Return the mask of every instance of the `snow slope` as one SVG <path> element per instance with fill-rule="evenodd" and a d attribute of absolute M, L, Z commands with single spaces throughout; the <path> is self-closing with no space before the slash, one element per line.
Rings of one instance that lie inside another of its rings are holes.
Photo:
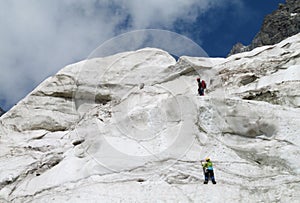
<path fill-rule="evenodd" d="M 67 66 L 52 77 L 47 79 L 8 112 L 0 118 L 0 202 L 205 202 L 300 202 L 300 196 L 300 147 L 299 126 L 300 118 L 300 33 L 276 45 L 262 47 L 226 58 L 198 58 L 182 56 L 177 63 L 168 53 L 161 50 L 149 48 L 119 54 L 103 58 L 95 58 Z M 203 185 L 203 177 L 200 160 L 209 156 L 214 164 L 217 185 Z M 208 88 L 204 97 L 197 96 L 196 78 L 200 76 L 208 82 Z"/>

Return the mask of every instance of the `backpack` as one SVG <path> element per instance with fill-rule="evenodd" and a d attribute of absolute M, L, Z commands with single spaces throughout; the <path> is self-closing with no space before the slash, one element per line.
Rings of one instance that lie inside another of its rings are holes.
<path fill-rule="evenodd" d="M 206 84 L 204 80 L 202 80 L 201 84 L 202 88 L 206 89 L 204 88 L 206 88 Z"/>

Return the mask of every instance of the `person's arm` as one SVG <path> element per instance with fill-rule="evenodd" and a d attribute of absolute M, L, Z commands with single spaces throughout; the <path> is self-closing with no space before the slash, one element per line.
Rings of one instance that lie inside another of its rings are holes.
<path fill-rule="evenodd" d="M 203 166 L 203 160 L 200 160 L 201 165 Z"/>

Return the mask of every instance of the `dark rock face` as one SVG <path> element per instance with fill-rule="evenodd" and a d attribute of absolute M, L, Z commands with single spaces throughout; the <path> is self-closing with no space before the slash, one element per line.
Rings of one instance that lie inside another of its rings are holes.
<path fill-rule="evenodd" d="M 0 116 L 2 116 L 5 112 L 0 106 Z"/>
<path fill-rule="evenodd" d="M 268 45 L 272 45 L 278 43 L 283 40 L 300 32 L 300 0 L 286 0 L 286 4 L 279 4 L 279 8 L 271 14 L 266 16 L 263 23 L 260 31 L 255 37 L 252 42 L 249 46 L 245 46 L 240 43 L 236 44 L 232 49 L 229 55 L 231 55 L 242 52 L 249 51 L 257 47 Z"/>
<path fill-rule="evenodd" d="M 261 29 L 252 42 L 249 49 L 253 49 L 260 46 L 276 44 L 286 38 L 296 34 L 300 31 L 300 0 L 286 0 L 286 5 L 280 4 L 279 9 L 275 11 L 271 14 L 267 16 L 264 21 Z"/>

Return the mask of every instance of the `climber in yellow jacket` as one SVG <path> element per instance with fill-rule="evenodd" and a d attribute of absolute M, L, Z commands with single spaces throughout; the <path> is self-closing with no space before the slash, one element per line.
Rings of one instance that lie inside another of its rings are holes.
<path fill-rule="evenodd" d="M 207 184 L 209 180 L 209 176 L 210 178 L 211 179 L 213 184 L 216 184 L 215 178 L 214 176 L 213 165 L 210 159 L 211 158 L 206 158 L 204 162 L 202 159 L 201 163 L 203 168 L 205 179 L 204 184 Z"/>

